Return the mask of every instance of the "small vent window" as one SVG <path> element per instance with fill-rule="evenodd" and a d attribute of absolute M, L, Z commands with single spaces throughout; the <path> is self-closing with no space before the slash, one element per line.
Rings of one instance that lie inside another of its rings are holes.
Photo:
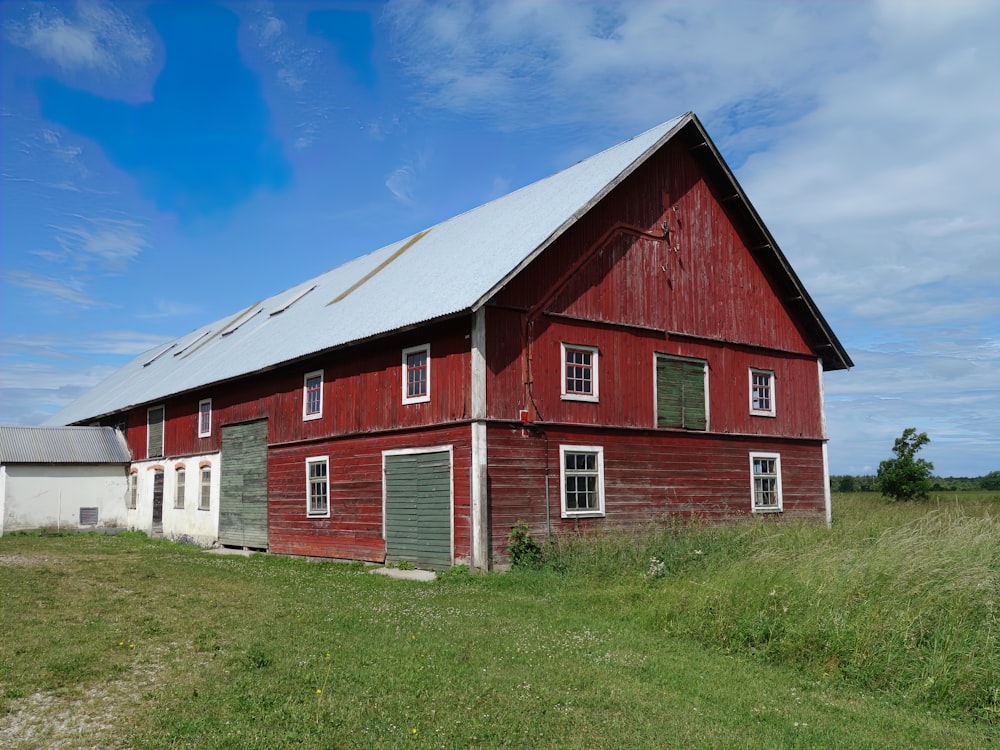
<path fill-rule="evenodd" d="M 269 315 L 273 316 L 283 312 L 300 299 L 316 288 L 316 284 L 312 286 L 300 291 L 293 295 L 284 302 L 270 312 Z"/>
<path fill-rule="evenodd" d="M 211 330 L 206 330 L 178 351 L 174 352 L 173 356 L 176 357 L 180 356 L 203 340 L 211 334 Z"/>
<path fill-rule="evenodd" d="M 257 303 L 239 314 L 227 325 L 221 330 L 219 336 L 226 337 L 234 332 L 245 323 L 262 311 L 258 306 L 261 303 Z"/>
<path fill-rule="evenodd" d="M 157 360 L 160 357 L 164 354 L 176 347 L 176 342 L 167 346 L 160 350 L 152 357 L 148 360 L 143 363 L 143 367 L 147 367 Z"/>
<path fill-rule="evenodd" d="M 81 507 L 79 510 L 79 522 L 80 526 L 97 526 L 99 519 L 99 511 L 98 507 Z"/>

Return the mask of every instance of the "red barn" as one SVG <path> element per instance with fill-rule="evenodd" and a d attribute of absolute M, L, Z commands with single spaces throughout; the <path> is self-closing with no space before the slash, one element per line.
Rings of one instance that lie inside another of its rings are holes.
<path fill-rule="evenodd" d="M 140 356 L 53 418 L 52 423 L 123 426 L 134 460 L 129 524 L 173 537 L 287 553 L 374 561 L 403 560 L 436 568 L 464 562 L 482 569 L 504 558 L 508 531 L 521 518 L 539 535 L 573 529 L 597 529 L 685 514 L 721 518 L 776 513 L 830 518 L 822 372 L 849 368 L 851 360 L 800 282 L 697 118 L 688 113 L 527 187 L 353 261 Z"/>

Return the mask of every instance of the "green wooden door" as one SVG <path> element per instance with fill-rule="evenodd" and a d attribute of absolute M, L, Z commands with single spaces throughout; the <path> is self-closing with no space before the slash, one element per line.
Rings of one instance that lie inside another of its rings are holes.
<path fill-rule="evenodd" d="M 267 420 L 252 422 L 222 427 L 221 470 L 221 491 L 219 529 L 219 541 L 220 545 L 268 549 L 267 498 Z"/>
<path fill-rule="evenodd" d="M 452 565 L 452 541 L 451 504 L 452 480 L 451 451 L 440 451 L 384 455 L 386 552 L 387 562 L 407 561 L 421 567 L 442 568 Z"/>

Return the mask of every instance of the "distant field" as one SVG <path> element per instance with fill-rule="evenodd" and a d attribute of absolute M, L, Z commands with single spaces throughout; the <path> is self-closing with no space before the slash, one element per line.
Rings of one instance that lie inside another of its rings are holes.
<path fill-rule="evenodd" d="M 756 519 L 720 529 L 678 523 L 652 533 L 564 539 L 548 549 L 543 568 L 482 577 L 455 570 L 430 585 L 367 575 L 363 566 L 268 556 L 222 557 L 137 535 L 10 536 L 0 539 L 0 748 L 205 748 L 498 747 L 983 748 L 1000 741 L 1000 494 L 942 493 L 928 504 L 888 504 L 872 494 L 834 495 L 834 527 Z"/>

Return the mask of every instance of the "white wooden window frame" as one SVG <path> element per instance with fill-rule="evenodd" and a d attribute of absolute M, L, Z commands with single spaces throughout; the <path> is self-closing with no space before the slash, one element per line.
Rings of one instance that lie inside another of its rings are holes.
<path fill-rule="evenodd" d="M 324 389 L 325 378 L 324 377 L 324 371 L 322 369 L 306 373 L 303 378 L 303 401 L 302 414 L 303 421 L 308 421 L 322 418 L 323 413 Z M 310 412 L 309 391 L 309 382 L 315 378 L 319 378 L 318 401 L 318 409 L 314 412 Z"/>
<path fill-rule="evenodd" d="M 198 509 L 204 511 L 211 511 L 211 494 L 212 466 L 202 466 L 199 470 L 199 500 Z"/>
<path fill-rule="evenodd" d="M 562 518 L 571 518 L 604 517 L 606 513 L 605 491 L 604 456 L 602 446 L 580 445 L 559 445 L 560 482 L 560 502 Z M 566 472 L 566 454 L 592 454 L 596 456 L 596 489 L 598 504 L 596 509 L 567 509 L 567 476 L 587 476 L 587 473 L 578 471 Z"/>
<path fill-rule="evenodd" d="M 750 494 L 751 498 L 752 512 L 757 513 L 779 513 L 783 511 L 783 498 L 780 454 L 767 452 L 751 452 L 749 456 Z M 764 488 L 758 486 L 758 480 L 775 483 L 767 491 L 775 492 L 776 502 L 768 505 L 758 504 L 758 497 Z M 757 473 L 755 469 L 755 461 L 774 460 L 774 473 Z"/>
<path fill-rule="evenodd" d="M 129 501 L 128 508 L 133 510 L 137 508 L 138 486 L 138 475 L 137 471 L 133 471 L 130 473 L 129 486 Z"/>
<path fill-rule="evenodd" d="M 174 509 L 184 509 L 185 505 L 186 485 L 186 467 L 179 467 L 175 469 L 174 492 Z"/>
<path fill-rule="evenodd" d="M 599 350 L 596 346 L 572 344 L 561 342 L 561 400 L 592 402 L 599 402 Z M 591 393 L 570 392 L 567 386 L 568 374 L 567 370 L 570 365 L 567 358 L 571 352 L 585 352 L 591 354 L 591 363 L 590 367 L 591 377 Z"/>
<path fill-rule="evenodd" d="M 199 400 L 198 413 L 198 437 L 203 438 L 211 436 L 212 426 L 212 398 Z"/>
<path fill-rule="evenodd" d="M 761 368 L 750 368 L 748 376 L 749 388 L 749 407 L 751 415 L 757 416 L 776 417 L 776 399 L 775 376 L 774 371 Z M 755 376 L 763 376 L 768 378 L 767 391 L 769 404 L 769 408 L 763 409 L 756 406 L 755 401 L 755 395 L 756 387 L 754 381 Z"/>
<path fill-rule="evenodd" d="M 330 518 L 330 468 L 329 456 L 306 457 L 305 462 L 306 492 L 305 494 L 306 514 L 308 518 Z M 324 489 L 323 496 L 323 510 L 314 510 L 312 506 L 312 491 L 314 478 L 311 473 L 312 467 L 317 465 L 323 465 L 325 469 L 325 474 L 323 478 Z"/>
<path fill-rule="evenodd" d="M 403 349 L 401 359 L 401 391 L 403 404 L 425 403 L 431 401 L 431 362 L 430 343 Z M 408 360 L 409 356 L 423 352 L 426 357 L 425 373 L 426 377 L 426 388 L 424 393 L 414 396 L 409 395 L 408 381 L 409 371 Z"/>

